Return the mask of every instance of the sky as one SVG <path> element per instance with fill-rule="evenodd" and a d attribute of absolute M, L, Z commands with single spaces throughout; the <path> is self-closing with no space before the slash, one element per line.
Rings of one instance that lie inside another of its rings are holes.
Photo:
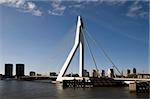
<path fill-rule="evenodd" d="M 136 68 L 138 73 L 149 73 L 148 55 L 149 35 L 149 1 L 142 1 L 137 0 L 133 1 L 119 0 L 95 0 L 91 1 L 77 0 L 72 1 L 70 0 L 66 1 L 62 0 L 27 0 L 29 1 L 21 0 L 0 0 L 0 74 L 4 74 L 4 64 L 8 63 L 12 63 L 14 65 L 13 74 L 15 74 L 15 64 L 20 63 L 25 64 L 25 73 L 29 74 L 30 71 L 34 71 L 42 74 L 47 75 L 51 72 L 59 72 L 73 45 L 75 36 L 77 16 L 82 16 L 83 21 L 84 25 L 84 29 L 91 35 L 98 45 L 103 47 L 109 56 L 118 68 L 122 71 L 126 72 L 126 69 L 131 69 Z M 102 69 L 107 70 L 108 68 L 112 68 L 112 64 L 108 61 L 104 55 L 94 44 L 91 39 L 87 35 L 87 39 L 89 43 L 96 61 L 97 66 L 100 70 Z M 85 67 L 88 71 L 92 71 L 95 67 L 93 62 L 88 51 L 86 44 L 85 45 Z M 73 72 L 74 73 L 78 73 L 78 59 L 79 55 L 78 50 L 74 57 L 68 69 L 67 73 Z M 86 35 L 88 33 L 83 33 Z"/>

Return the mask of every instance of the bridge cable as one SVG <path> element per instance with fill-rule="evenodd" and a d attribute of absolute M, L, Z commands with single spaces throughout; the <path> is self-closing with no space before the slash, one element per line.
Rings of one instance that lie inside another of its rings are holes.
<path fill-rule="evenodd" d="M 115 68 L 122 76 L 122 74 L 116 66 L 112 60 L 108 55 L 102 46 L 100 46 L 101 44 L 98 46 L 98 45 L 95 39 L 93 39 L 92 35 L 85 29 L 86 34 L 87 33 L 89 37 L 95 44 L 99 49 L 101 51 L 102 51 L 104 55 L 107 59 L 113 66 L 113 68 Z"/>
<path fill-rule="evenodd" d="M 86 43 L 85 43 L 87 47 L 91 57 L 93 61 L 96 68 L 97 71 L 98 69 L 98 68 L 93 54 L 88 41 L 85 35 L 83 34 L 85 33 L 82 33 Z"/>

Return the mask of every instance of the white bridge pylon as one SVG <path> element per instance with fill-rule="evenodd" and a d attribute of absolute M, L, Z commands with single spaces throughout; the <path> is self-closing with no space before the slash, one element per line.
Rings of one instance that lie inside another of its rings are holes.
<path fill-rule="evenodd" d="M 62 82 L 65 78 L 66 80 L 66 77 L 64 77 L 65 74 L 74 56 L 79 46 L 80 50 L 79 61 L 79 76 L 80 78 L 83 77 L 84 63 L 84 38 L 82 33 L 83 25 L 82 19 L 81 16 L 78 16 L 77 20 L 76 35 L 74 44 L 65 62 L 63 65 L 63 67 L 62 67 L 60 72 L 57 77 L 56 81 Z M 71 76 L 70 78 L 72 78 Z"/>

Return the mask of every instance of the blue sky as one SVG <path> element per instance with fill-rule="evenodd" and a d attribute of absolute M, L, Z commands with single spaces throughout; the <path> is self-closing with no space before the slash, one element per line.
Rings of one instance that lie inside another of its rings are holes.
<path fill-rule="evenodd" d="M 118 67 L 121 71 L 122 70 L 126 71 L 127 68 L 132 69 L 133 67 L 137 68 L 138 72 L 149 72 L 148 63 L 149 23 L 149 1 L 122 1 L 116 0 L 108 1 L 102 0 L 86 1 L 82 0 L 72 1 L 55 0 L 45 1 L 40 1 L 10 0 L 1 0 L 0 3 L 0 73 L 4 74 L 4 63 L 14 63 L 14 75 L 15 73 L 15 63 L 24 63 L 26 66 L 25 70 L 27 75 L 31 71 L 35 71 L 43 74 L 47 74 L 51 71 L 59 72 L 68 54 L 72 47 L 74 40 L 76 25 L 77 16 L 80 15 L 82 16 L 85 28 L 91 34 L 98 44 L 101 44 L 113 61 Z M 105 58 L 102 53 L 100 53 L 92 42 L 88 38 L 99 69 L 105 69 L 111 68 L 112 64 L 109 63 Z M 88 52 L 87 47 L 85 47 L 85 68 L 91 71 L 94 67 L 93 63 Z M 70 68 L 68 68 L 68 72 L 78 72 L 78 52 L 70 65 Z"/>

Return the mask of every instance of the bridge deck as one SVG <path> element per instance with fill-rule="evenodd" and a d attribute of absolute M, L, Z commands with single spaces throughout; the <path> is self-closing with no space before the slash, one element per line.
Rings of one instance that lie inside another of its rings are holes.
<path fill-rule="evenodd" d="M 113 78 L 114 80 L 127 81 L 150 81 L 150 79 L 145 79 L 133 78 Z"/>

